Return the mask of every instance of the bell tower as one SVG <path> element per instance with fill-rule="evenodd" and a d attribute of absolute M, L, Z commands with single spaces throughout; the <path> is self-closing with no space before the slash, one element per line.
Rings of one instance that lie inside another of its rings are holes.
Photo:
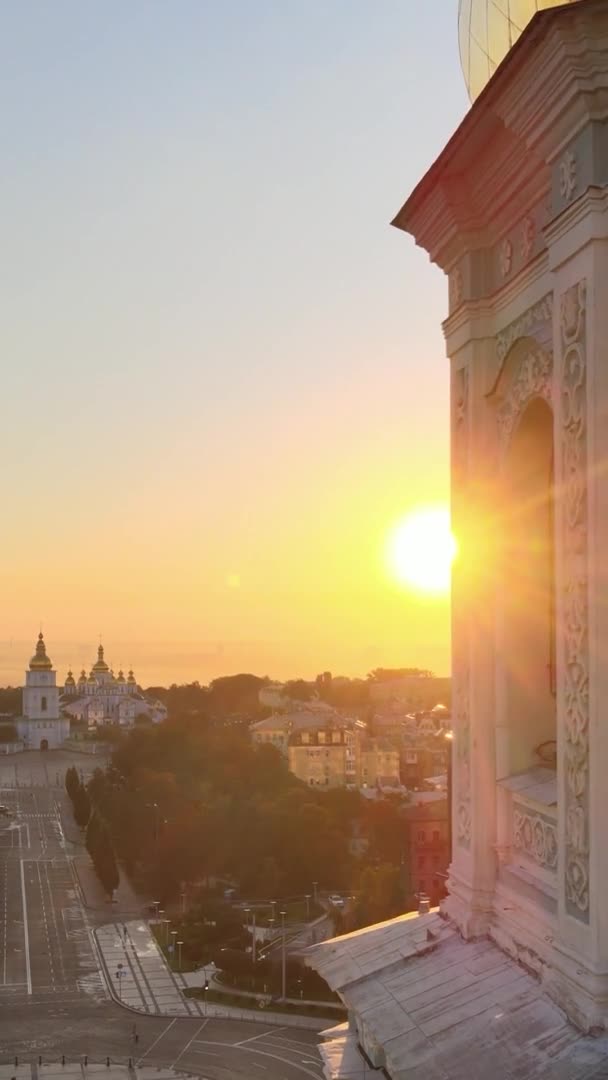
<path fill-rule="evenodd" d="M 580 0 L 538 12 L 521 34 L 447 146 L 392 223 L 412 235 L 448 277 L 449 309 L 444 328 L 451 371 L 452 513 L 461 553 L 453 580 L 453 854 L 445 912 L 467 938 L 488 935 L 541 979 L 545 988 L 582 1029 L 608 1026 L 608 849 L 604 840 L 608 807 L 608 603 L 608 364 L 608 97 L 608 3 L 604 0 Z"/>

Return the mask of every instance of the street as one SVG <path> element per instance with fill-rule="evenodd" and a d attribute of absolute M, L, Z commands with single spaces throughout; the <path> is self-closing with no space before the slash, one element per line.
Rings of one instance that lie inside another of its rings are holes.
<path fill-rule="evenodd" d="M 87 1054 L 92 1061 L 134 1062 L 152 1066 L 174 1067 L 215 1080 L 259 1075 L 270 1080 L 296 1080 L 305 1076 L 321 1077 L 315 1031 L 222 1019 L 145 1016 L 122 1008 L 109 996 L 91 931 L 92 913 L 88 912 L 75 868 L 74 855 L 82 856 L 82 847 L 68 839 L 62 825 L 63 779 L 68 763 L 89 772 L 101 762 L 94 759 L 79 761 L 75 755 L 49 751 L 21 754 L 18 761 L 9 759 L 0 762 L 0 803 L 8 808 L 11 817 L 0 816 L 0 1062 L 29 1062 L 61 1060 L 79 1061 Z M 115 907 L 106 915 L 108 923 L 122 915 Z M 69 836 L 74 838 L 78 830 L 66 819 Z"/>

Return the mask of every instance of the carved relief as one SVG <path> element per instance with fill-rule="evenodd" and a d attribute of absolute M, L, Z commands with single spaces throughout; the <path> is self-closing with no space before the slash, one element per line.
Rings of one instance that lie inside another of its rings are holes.
<path fill-rule="evenodd" d="M 521 805 L 515 804 L 513 812 L 513 847 L 524 854 L 541 868 L 555 872 L 557 868 L 558 849 L 556 824 L 547 817 L 529 810 Z"/>
<path fill-rule="evenodd" d="M 526 354 L 521 361 L 519 369 L 506 397 L 497 410 L 499 431 L 503 444 L 507 442 L 511 435 L 518 419 L 529 402 L 536 397 L 541 397 L 550 404 L 552 395 L 553 361 L 553 354 L 540 349 Z"/>
<path fill-rule="evenodd" d="M 509 238 L 505 238 L 501 244 L 500 253 L 500 267 L 502 275 L 505 279 L 510 274 L 513 262 L 513 246 L 511 241 Z"/>
<path fill-rule="evenodd" d="M 465 618 L 454 625 L 453 692 L 454 739 L 454 771 L 456 802 L 456 840 L 461 847 L 469 848 L 471 839 L 470 722 L 469 666 L 468 653 L 468 630 Z M 467 368 L 454 372 L 452 388 L 452 454 L 453 506 L 457 514 L 460 501 L 465 497 L 468 477 L 469 399 L 469 374 Z M 458 571 L 454 570 L 456 583 Z"/>
<path fill-rule="evenodd" d="M 521 244 L 521 255 L 523 260 L 527 261 L 533 250 L 536 237 L 536 227 L 533 217 L 527 217 L 523 223 L 522 227 Z"/>
<path fill-rule="evenodd" d="M 587 922 L 589 915 L 589 844 L 588 840 L 589 706 L 588 583 L 587 551 L 588 529 L 587 488 L 587 431 L 585 325 L 586 295 L 585 282 L 581 282 L 562 295 L 560 311 L 562 354 L 561 390 L 562 422 L 563 551 L 564 717 L 566 824 L 565 882 L 567 911 L 575 917 Z"/>
<path fill-rule="evenodd" d="M 457 266 L 454 268 L 449 277 L 449 301 L 450 311 L 454 310 L 461 304 L 463 297 L 463 278 L 461 268 Z"/>
<path fill-rule="evenodd" d="M 508 353 L 517 340 L 523 337 L 533 337 L 542 345 L 551 341 L 551 333 L 553 310 L 553 296 L 549 294 L 527 310 L 497 335 L 497 353 L 499 361 L 503 363 Z"/>
<path fill-rule="evenodd" d="M 567 201 L 571 200 L 576 189 L 577 177 L 577 164 L 575 154 L 571 151 L 567 151 L 559 166 L 559 184 L 562 197 Z"/>

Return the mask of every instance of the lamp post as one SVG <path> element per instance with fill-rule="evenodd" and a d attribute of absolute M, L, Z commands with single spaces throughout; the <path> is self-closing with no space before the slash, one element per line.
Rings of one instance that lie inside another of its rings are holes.
<path fill-rule="evenodd" d="M 146 807 L 153 809 L 154 815 L 154 840 L 156 844 L 158 837 L 158 826 L 159 808 L 158 803 L 154 802 L 152 803 L 146 804 Z"/>
<path fill-rule="evenodd" d="M 176 940 L 178 932 L 177 930 L 171 930 L 171 937 L 172 939 L 170 949 L 171 955 L 174 956 L 175 954 L 175 948 Z"/>
<path fill-rule="evenodd" d="M 312 886 L 313 884 L 313 894 L 315 906 L 317 903 L 317 895 L 318 881 L 313 881 Z"/>
<path fill-rule="evenodd" d="M 182 918 L 185 914 L 186 900 L 186 894 L 185 892 L 181 892 L 180 896 L 181 904 L 181 912 Z"/>
<path fill-rule="evenodd" d="M 277 902 L 276 900 L 272 900 L 270 901 L 271 907 L 271 915 L 273 922 L 276 918 L 276 908 Z"/>
<path fill-rule="evenodd" d="M 159 919 L 159 915 L 160 901 L 153 900 L 152 903 L 155 908 L 155 917 L 157 921 Z"/>
<path fill-rule="evenodd" d="M 181 973 L 182 965 L 182 947 L 183 943 L 182 939 L 177 941 L 178 951 L 178 969 Z"/>
<path fill-rule="evenodd" d="M 286 994 L 286 951 L 285 928 L 285 918 L 287 913 L 281 910 L 280 914 L 281 918 L 282 940 L 282 987 L 281 1000 L 285 1002 Z"/>
<path fill-rule="evenodd" d="M 306 894 L 305 898 L 306 902 L 307 920 L 311 919 L 310 918 L 310 906 L 311 894 Z"/>
<path fill-rule="evenodd" d="M 168 945 L 169 937 L 169 928 L 171 920 L 167 918 L 161 920 L 164 924 L 165 929 L 164 938 L 165 945 Z"/>

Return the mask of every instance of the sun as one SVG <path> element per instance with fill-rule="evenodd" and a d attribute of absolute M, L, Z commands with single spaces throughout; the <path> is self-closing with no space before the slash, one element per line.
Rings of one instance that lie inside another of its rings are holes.
<path fill-rule="evenodd" d="M 392 573 L 399 582 L 422 592 L 433 593 L 446 593 L 450 587 L 452 563 L 457 554 L 457 542 L 451 531 L 449 509 L 443 505 L 420 508 L 411 512 L 395 526 L 389 537 L 388 548 L 388 561 Z"/>

